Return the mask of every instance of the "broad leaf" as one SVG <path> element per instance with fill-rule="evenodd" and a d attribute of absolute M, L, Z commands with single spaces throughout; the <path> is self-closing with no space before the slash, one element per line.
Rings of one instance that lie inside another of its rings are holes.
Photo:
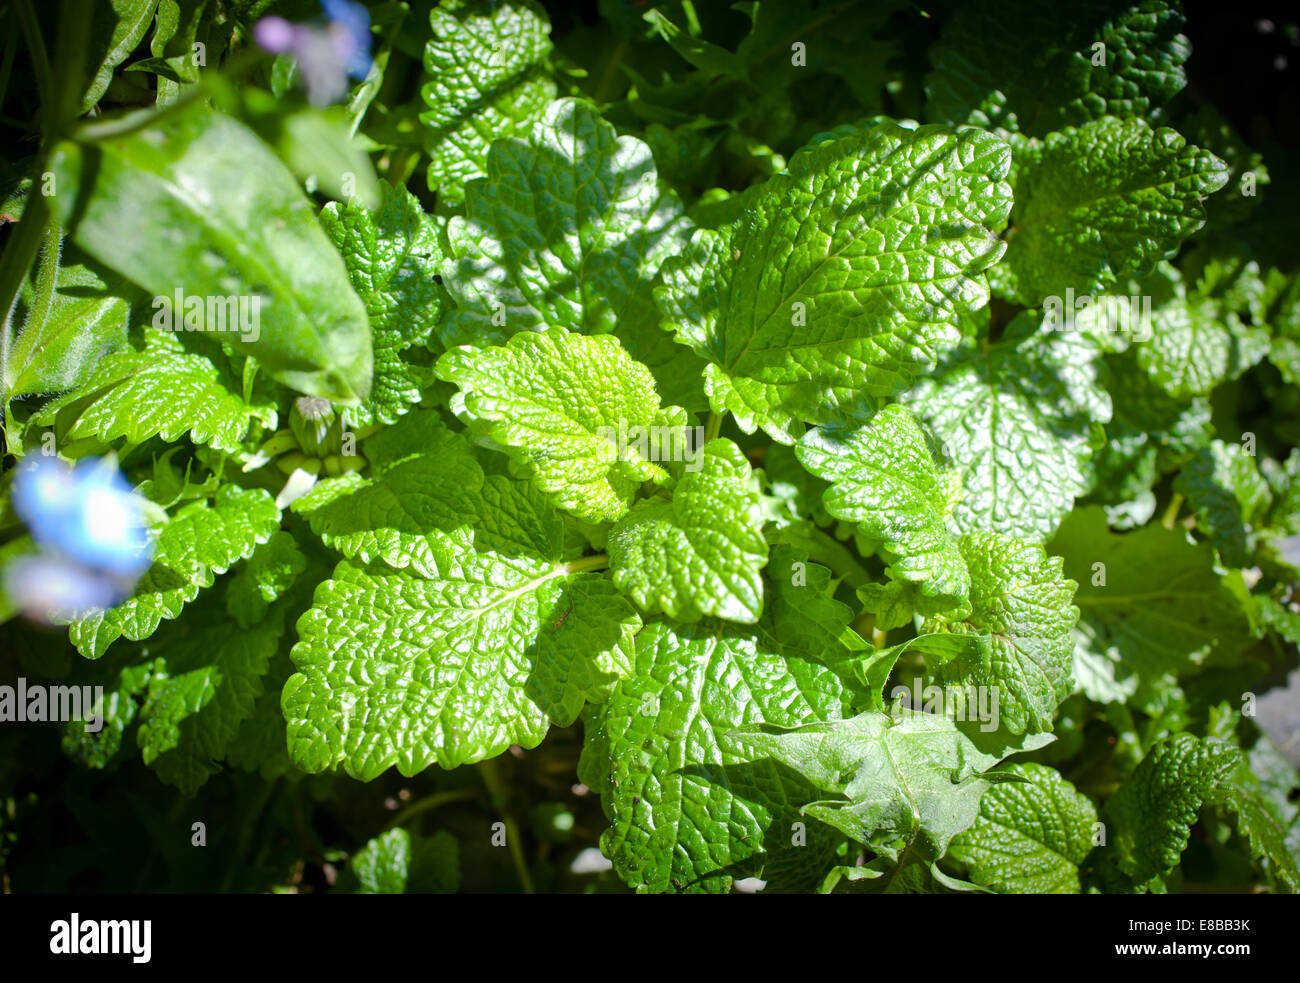
<path fill-rule="evenodd" d="M 540 5 L 530 0 L 446 0 L 430 12 L 432 35 L 424 50 L 424 70 L 432 79 L 421 91 L 428 109 L 419 116 L 426 129 L 425 145 L 430 157 L 427 184 L 450 202 L 462 201 L 465 183 L 487 173 L 488 149 L 493 140 L 524 136 L 556 93 L 546 62 L 551 50 L 548 17 Z"/>
<path fill-rule="evenodd" d="M 942 346 L 957 340 L 957 315 L 984 306 L 988 296 L 982 273 L 1005 249 L 992 232 L 1003 227 L 1012 201 L 1007 183 L 1010 149 L 987 133 L 881 123 L 802 150 L 791 160 L 789 170 L 761 187 L 739 220 L 716 231 L 698 230 L 681 256 L 667 263 L 658 297 L 667 328 L 710 363 L 706 386 L 714 411 L 732 413 L 747 433 L 760 426 L 780 441 L 791 444 L 800 435 L 794 421 L 826 422 L 903 389 L 934 362 Z"/>
<path fill-rule="evenodd" d="M 323 481 L 292 505 L 294 511 L 307 517 L 313 531 L 329 546 L 346 556 L 368 561 L 379 557 L 395 568 L 410 566 L 429 576 L 436 568 L 432 551 L 449 542 L 449 537 L 470 535 L 469 528 L 482 510 L 466 511 L 464 506 L 484 488 L 485 476 L 464 437 L 452 433 L 433 410 L 415 410 L 364 442 L 361 448 L 370 464 L 368 471 Z"/>
<path fill-rule="evenodd" d="M 12 319 L 21 326 L 11 344 L 3 352 L 3 363 L 0 367 L 0 396 L 6 398 L 71 389 L 83 383 L 88 375 L 95 371 L 100 360 L 126 344 L 132 303 L 139 299 L 138 291 L 115 273 L 87 259 L 75 258 L 80 261 L 60 264 L 54 290 L 46 302 L 39 276 L 26 282 Z M 63 249 L 66 261 L 72 249 Z"/>
<path fill-rule="evenodd" d="M 1175 868 L 1187 844 L 1190 830 L 1203 804 L 1223 799 L 1225 783 L 1242 758 L 1239 750 L 1221 741 L 1180 734 L 1164 739 L 1153 746 L 1105 807 L 1109 830 L 1105 861 L 1121 870 L 1137 887 Z"/>
<path fill-rule="evenodd" d="M 901 867 L 909 860 L 935 861 L 944 855 L 952 838 L 976 821 L 980 800 L 992 781 L 981 776 L 1002 757 L 982 751 L 949 720 L 943 716 L 900 710 L 893 714 L 872 710 L 847 720 L 818 721 L 784 731 L 781 727 L 748 725 L 729 736 L 732 746 L 758 762 L 769 758 L 784 765 L 820 792 L 836 796 L 805 803 L 800 811 L 828 824 L 850 838 L 869 845 Z M 1045 745 L 1050 738 L 1033 738 L 1026 747 Z"/>
<path fill-rule="evenodd" d="M 154 563 L 139 582 L 132 597 L 113 609 L 82 614 L 71 621 L 68 637 L 84 657 L 98 659 L 119 636 L 137 641 L 152 635 L 162 620 L 176 619 L 187 602 L 194 600 L 202 589 L 212 585 L 216 574 L 225 572 L 237 561 L 250 556 L 258 544 L 266 542 L 279 526 L 280 514 L 269 494 L 261 489 L 245 489 L 223 484 L 212 502 L 201 500 L 182 506 L 159 532 Z"/>
<path fill-rule="evenodd" d="M 833 483 L 823 496 L 829 514 L 855 523 L 862 536 L 880 543 L 892 563 L 886 570 L 892 577 L 919 584 L 924 613 L 945 613 L 965 605 L 971 581 L 955 541 L 944 525 L 961 495 L 960 479 L 952 472 L 939 469 L 933 458 L 924 432 L 910 410 L 896 403 L 882 409 L 866 426 L 848 432 L 824 428 L 811 430 L 800 440 L 796 451 L 801 463 L 819 477 Z"/>
<path fill-rule="evenodd" d="M 968 866 L 972 880 L 1004 894 L 1082 893 L 1078 869 L 1092 849 L 1097 817 L 1096 807 L 1055 770 L 1038 764 L 1012 764 L 1002 770 L 1025 780 L 1002 782 L 987 791 L 980 802 L 979 817 L 972 826 L 952 841 L 948 856 Z"/>
<path fill-rule="evenodd" d="M 291 174 L 253 133 L 233 118 L 195 105 L 162 117 L 146 129 L 93 143 L 60 142 L 49 164 L 59 192 L 51 200 L 55 213 L 83 250 L 155 295 L 155 318 L 165 313 L 159 297 L 171 302 L 174 324 L 182 324 L 194 303 L 194 323 L 237 350 L 253 356 L 274 378 L 295 389 L 350 405 L 368 394 L 373 363 L 365 308 L 349 284 L 343 263 L 313 217 L 311 206 Z M 255 182 L 242 179 L 245 173 L 257 173 Z M 177 290 L 186 301 L 176 307 Z"/>
<path fill-rule="evenodd" d="M 1184 19 L 1176 4 L 1153 0 L 1124 6 L 1103 0 L 1087 0 L 1065 8 L 1045 6 L 1033 0 L 980 0 L 962 5 L 944 31 L 943 40 L 931 49 L 932 74 L 925 80 L 932 117 L 951 124 L 972 124 L 1042 137 L 1065 126 L 1078 125 L 1106 115 L 1150 118 L 1186 84 L 1184 65 L 1192 50 L 1188 39 L 1179 32 Z"/>
<path fill-rule="evenodd" d="M 645 480 L 667 481 L 668 474 L 657 461 L 679 460 L 697 450 L 686 446 L 685 415 L 678 409 L 661 410 L 653 376 L 646 367 L 630 358 L 613 336 L 587 337 L 556 326 L 543 333 L 524 332 L 513 337 L 505 346 L 479 349 L 466 345 L 443 354 L 437 365 L 437 377 L 460 386 L 466 411 L 492 439 L 504 446 L 557 505 L 580 518 L 595 522 L 613 521 L 625 515 L 638 484 Z"/>
<path fill-rule="evenodd" d="M 1099 383 L 1096 347 L 1079 334 L 1054 332 L 1041 327 L 1034 312 L 1026 312 L 1008 326 L 1005 337 L 992 346 L 970 338 L 946 357 L 936 373 L 916 386 L 908 396 L 908 404 L 931 429 L 960 475 L 963 494 L 952 519 L 961 531 L 986 530 L 1039 541 L 1052 534 L 1076 498 L 1090 489 L 1093 425 L 1110 419 L 1110 398 Z"/>
<path fill-rule="evenodd" d="M 750 623 L 756 622 L 762 609 L 763 590 L 760 572 L 767 559 L 767 544 L 763 536 L 759 496 L 748 487 L 750 469 L 741 451 L 728 440 L 713 440 L 699 451 L 698 466 L 688 467 L 675 484 L 670 501 L 659 496 L 639 501 L 609 530 L 608 547 L 614 582 L 649 614 L 661 611 L 679 621 L 692 622 L 709 615 Z"/>
<path fill-rule="evenodd" d="M 215 346 L 200 346 L 190 337 L 145 327 L 141 347 L 128 347 L 102 359 L 77 390 L 43 406 L 36 420 L 55 425 L 68 441 L 93 436 L 109 442 L 122 438 L 135 445 L 157 435 L 170 442 L 187 433 L 193 442 L 229 452 L 238 451 L 252 421 L 274 428 L 278 415 L 273 403 L 260 396 L 246 396 L 242 379 L 229 367 L 228 360 Z"/>
<path fill-rule="evenodd" d="M 585 721 L 586 740 L 578 777 L 599 793 L 611 827 L 602 835 L 601 848 L 624 880 L 639 891 L 727 892 L 734 877 L 746 876 L 797 851 L 825 848 L 814 835 L 807 847 L 793 847 L 793 824 L 801 819 L 782 770 L 769 762 L 753 762 L 738 753 L 724 738 L 737 727 L 767 723 L 789 726 L 838 715 L 840 683 L 830 671 L 797 658 L 782 658 L 759 637 L 738 626 L 675 627 L 661 622 L 648 625 L 637 637 L 633 671 Z"/>
<path fill-rule="evenodd" d="M 216 772 L 247 718 L 252 717 L 256 700 L 263 691 L 263 679 L 285 628 L 285 610 L 279 609 L 255 630 L 247 630 L 228 617 L 219 601 L 203 603 L 183 620 L 167 627 L 153 642 L 166 666 L 153 673 L 140 717 L 139 741 L 144 761 L 164 780 L 190 796 Z"/>
<path fill-rule="evenodd" d="M 660 187 L 648 146 L 632 137 L 620 137 L 589 103 L 565 98 L 552 104 L 524 140 L 496 140 L 487 157 L 487 177 L 466 186 L 465 216 L 451 219 L 447 231 L 451 254 L 443 276 L 458 307 L 440 328 L 446 345 L 499 343 L 518 331 L 557 325 L 592 335 L 618 330 L 635 357 L 640 354 L 636 338 L 650 333 L 642 347 L 659 341 L 650 285 L 665 258 L 683 247 L 686 224 L 676 194 Z"/>
<path fill-rule="evenodd" d="M 1226 567 L 1244 567 L 1249 566 L 1255 543 L 1254 531 L 1264 526 L 1271 499 L 1268 483 L 1260 473 L 1254 457 L 1243 450 L 1241 445 L 1214 440 L 1186 465 L 1174 483 L 1174 491 L 1184 496 L 1188 504 L 1197 514 L 1197 528 L 1211 539 Z"/>
<path fill-rule="evenodd" d="M 604 563 L 604 557 L 573 559 L 557 514 L 524 484 L 492 475 L 482 489 L 491 506 L 483 533 L 434 536 L 438 546 L 407 569 L 346 559 L 317 590 L 312 608 L 300 619 L 293 657 L 299 671 L 285 686 L 283 697 L 291 754 L 298 767 L 314 772 L 341 765 L 350 775 L 367 781 L 393 765 L 409 776 L 436 762 L 446 769 L 496 756 L 512 744 L 535 748 L 548 731 L 550 709 L 569 721 L 575 694 L 553 684 L 570 672 L 584 694 L 592 695 L 618 667 L 617 653 L 575 652 L 562 632 L 570 619 L 595 631 L 586 641 L 622 624 L 604 625 L 593 605 L 612 611 L 599 593 L 566 590 L 566 578 Z M 452 516 L 464 497 L 455 486 L 427 492 L 424 506 Z M 606 641 L 612 648 L 620 644 L 621 628 Z"/>
<path fill-rule="evenodd" d="M 425 346 L 433 340 L 441 305 L 436 277 L 441 259 L 434 223 L 409 192 L 381 181 L 379 206 L 373 214 L 356 203 L 326 205 L 321 217 L 323 227 L 344 259 L 352 286 L 365 304 L 372 332 L 374 374 L 370 395 L 348 413 L 349 421 L 357 426 L 392 422 L 421 398 L 421 391 L 432 383 Z"/>
<path fill-rule="evenodd" d="M 1073 514 L 1050 545 L 1065 560 L 1065 572 L 1080 584 L 1075 599 L 1082 613 L 1079 628 L 1080 642 L 1095 655 L 1115 663 L 1118 677 L 1157 677 L 1167 672 L 1188 673 L 1203 663 L 1231 664 L 1252 641 L 1251 625 L 1239 595 L 1214 568 L 1214 551 L 1209 544 L 1192 544 L 1182 530 L 1167 530 L 1155 524 L 1118 536 L 1107 528 L 1104 512 L 1094 507 Z"/>
<path fill-rule="evenodd" d="M 448 832 L 440 831 L 431 837 L 411 833 L 399 827 L 387 831 L 369 842 L 350 859 L 351 868 L 360 883 L 359 894 L 433 894 L 456 893 L 460 882 L 460 850 L 458 841 Z"/>
<path fill-rule="evenodd" d="M 1153 129 L 1141 119 L 1106 118 L 1051 134 L 1028 148 L 1019 161 L 1005 260 L 995 271 L 995 289 L 1029 308 L 1042 306 L 1049 297 L 1064 297 L 1068 288 L 1079 296 L 1101 291 L 1129 274 L 1145 274 L 1160 260 L 1172 255 L 1183 241 L 1206 222 L 1202 199 L 1227 183 L 1227 166 L 1210 152 L 1189 145 L 1172 128 Z"/>
<path fill-rule="evenodd" d="M 922 630 L 955 633 L 963 644 L 960 653 L 942 662 L 939 672 L 950 692 L 966 698 L 968 707 L 982 706 L 981 691 L 991 694 L 1002 729 L 1014 734 L 1050 731 L 1056 707 L 1071 691 L 1072 635 L 1079 613 L 1072 603 L 1077 584 L 1063 575 L 1061 559 L 1045 554 L 1041 547 L 978 532 L 962 538 L 960 548 L 971 576 L 971 614 L 959 620 L 930 619 Z M 951 639 L 942 633 L 932 638 L 920 637 L 913 643 L 921 651 L 932 651 L 941 658 L 950 652 Z"/>

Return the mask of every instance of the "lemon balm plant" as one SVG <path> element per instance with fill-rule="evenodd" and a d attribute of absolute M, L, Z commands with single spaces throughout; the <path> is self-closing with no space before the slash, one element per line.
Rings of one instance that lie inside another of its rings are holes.
<path fill-rule="evenodd" d="M 7 118 L 44 120 L 6 159 L 5 325 L 0 360 L 7 462 L 2 557 L 11 570 L 3 666 L 9 675 L 103 686 L 104 728 L 0 729 L 15 762 L 0 770 L 0 853 L 15 890 L 56 887 L 408 891 L 510 889 L 725 892 L 749 877 L 771 892 L 1125 892 L 1300 888 L 1297 770 L 1260 725 L 1259 702 L 1295 662 L 1300 623 L 1297 289 L 1288 236 L 1294 169 L 1286 146 L 1245 143 L 1226 108 L 1187 84 L 1194 26 L 1167 0 L 1074 3 L 1061 10 L 1013 0 L 935 6 L 865 3 L 545 7 L 530 0 L 447 0 L 441 3 L 103 2 L 89 36 L 16 0 L 3 93 Z M 155 852 L 123 823 L 177 824 L 181 807 L 223 815 L 215 861 Z M 112 835 L 120 862 L 62 847 Z M 102 475 L 118 510 L 95 512 L 86 475 Z M 112 528 L 74 543 L 49 531 L 97 521 Z M 109 818 L 91 834 L 82 818 L 93 800 Z"/>

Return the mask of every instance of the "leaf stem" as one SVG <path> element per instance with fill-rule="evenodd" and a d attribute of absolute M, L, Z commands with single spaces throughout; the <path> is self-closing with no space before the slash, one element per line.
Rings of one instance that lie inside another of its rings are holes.
<path fill-rule="evenodd" d="M 470 787 L 438 791 L 417 801 L 398 812 L 385 827 L 385 831 L 407 824 L 413 818 L 451 803 L 476 798 L 481 790 Z"/>
<path fill-rule="evenodd" d="M 0 262 L 0 363 L 0 399 L 7 404 L 9 392 L 8 363 L 12 340 L 12 318 L 23 283 L 45 237 L 50 220 L 48 205 L 44 196 L 38 193 L 28 195 L 22 219 L 12 233 Z"/>
<path fill-rule="evenodd" d="M 1162 526 L 1169 531 L 1173 531 L 1179 511 L 1184 501 L 1184 496 L 1175 492 L 1164 514 L 1161 521 Z"/>
<path fill-rule="evenodd" d="M 507 809 L 508 794 L 500 777 L 495 758 L 477 762 L 477 767 L 491 798 L 493 807 L 500 810 L 506 827 L 507 843 L 518 878 L 525 894 L 535 894 L 534 888 L 523 853 L 520 830 L 517 823 Z"/>
<path fill-rule="evenodd" d="M 562 575 L 567 576 L 572 574 L 589 570 L 601 569 L 607 567 L 610 562 L 609 554 L 598 554 L 593 556 L 583 557 L 564 565 Z"/>
<path fill-rule="evenodd" d="M 715 412 L 711 412 L 706 424 L 705 435 L 705 444 L 719 437 L 723 421 L 723 415 Z"/>
<path fill-rule="evenodd" d="M 29 308 L 26 330 L 39 332 L 48 318 L 56 291 L 61 258 L 62 232 L 57 221 L 50 219 L 44 234 L 32 303 Z"/>
<path fill-rule="evenodd" d="M 592 98 L 597 105 L 603 105 L 608 101 L 609 91 L 617 70 L 625 57 L 630 43 L 626 40 L 622 40 L 615 47 L 603 71 Z"/>

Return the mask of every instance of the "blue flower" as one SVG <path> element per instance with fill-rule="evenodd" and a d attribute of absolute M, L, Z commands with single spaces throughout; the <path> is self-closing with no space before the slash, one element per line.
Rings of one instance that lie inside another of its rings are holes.
<path fill-rule="evenodd" d="M 348 75 L 357 80 L 363 80 L 369 72 L 372 64 L 370 53 L 371 40 L 369 11 L 363 5 L 345 0 L 321 0 L 321 4 L 333 30 L 345 37 L 350 54 L 347 66 Z"/>
<path fill-rule="evenodd" d="M 73 563 L 117 575 L 138 578 L 152 563 L 152 547 L 138 497 L 110 459 L 84 458 L 73 468 L 57 458 L 33 457 L 22 463 L 14 477 L 12 501 L 20 517 L 26 522 L 39 548 Z"/>
<path fill-rule="evenodd" d="M 5 566 L 4 588 L 12 603 L 24 610 L 32 617 L 42 621 L 68 621 L 80 614 L 114 607 L 131 595 L 135 578 L 125 578 L 86 568 L 60 557 L 43 555 L 30 555 L 17 558 Z"/>
<path fill-rule="evenodd" d="M 34 456 L 22 462 L 15 474 L 10 496 L 16 512 L 25 521 L 40 552 L 17 558 L 5 568 L 4 586 L 11 599 L 34 617 L 46 620 L 70 617 L 79 612 L 113 607 L 131 595 L 138 579 L 151 565 L 155 546 L 147 531 L 141 501 L 111 459 L 85 458 L 72 467 L 57 458 Z"/>
<path fill-rule="evenodd" d="M 347 95 L 349 78 L 364 79 L 372 67 L 369 11 L 362 5 L 344 0 L 322 0 L 322 7 L 327 19 L 325 27 L 293 24 L 279 17 L 262 18 L 254 27 L 254 39 L 260 47 L 274 54 L 294 54 L 308 92 L 309 101 L 316 106 L 328 105 Z"/>

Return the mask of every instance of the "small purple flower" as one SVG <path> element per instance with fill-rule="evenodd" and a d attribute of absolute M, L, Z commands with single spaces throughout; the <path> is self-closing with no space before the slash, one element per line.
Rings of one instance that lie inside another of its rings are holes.
<path fill-rule="evenodd" d="M 362 5 L 344 0 L 321 0 L 327 20 L 324 26 L 294 24 L 279 17 L 265 17 L 254 26 L 254 40 L 263 49 L 276 54 L 294 54 L 308 92 L 309 101 L 315 106 L 329 105 L 347 95 L 349 78 L 364 79 L 371 69 L 369 11 Z"/>

